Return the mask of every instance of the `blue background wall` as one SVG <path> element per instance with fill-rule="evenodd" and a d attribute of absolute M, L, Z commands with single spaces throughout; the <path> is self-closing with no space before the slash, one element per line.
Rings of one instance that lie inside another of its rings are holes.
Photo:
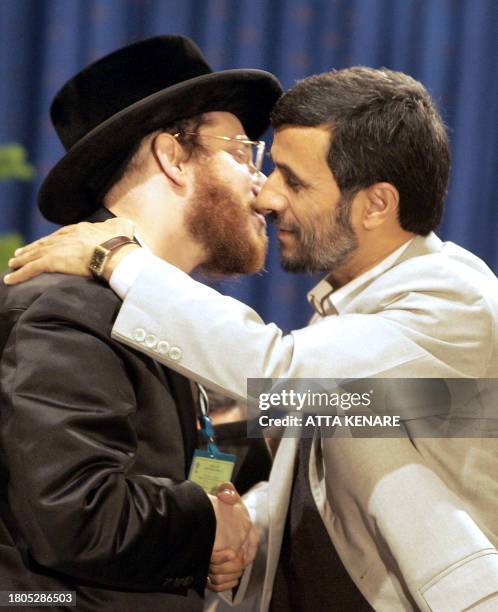
<path fill-rule="evenodd" d="M 498 104 L 497 1 L 491 0 L 0 0 L 0 144 L 16 141 L 26 146 L 30 161 L 36 165 L 37 177 L 30 183 L 0 183 L 0 232 L 20 230 L 29 241 L 55 228 L 39 215 L 35 202 L 36 191 L 47 172 L 64 152 L 49 122 L 48 110 L 51 99 L 62 84 L 87 63 L 127 43 L 155 34 L 182 33 L 193 37 L 205 53 L 213 68 L 256 67 L 273 71 L 287 88 L 307 74 L 358 64 L 402 70 L 422 81 L 435 97 L 451 133 L 453 168 L 445 218 L 439 235 L 459 243 L 480 255 L 497 272 L 498 268 L 498 217 L 497 194 L 498 143 L 497 132 Z M 274 320 L 287 330 L 305 324 L 310 312 L 302 296 L 313 283 L 311 279 L 287 274 L 279 269 L 277 249 L 273 239 L 265 275 L 223 283 L 223 290 L 253 305 L 267 321 Z"/>

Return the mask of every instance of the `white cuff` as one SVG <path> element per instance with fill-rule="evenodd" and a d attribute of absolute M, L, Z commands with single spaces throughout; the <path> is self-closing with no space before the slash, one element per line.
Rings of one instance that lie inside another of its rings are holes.
<path fill-rule="evenodd" d="M 120 298 L 124 300 L 129 290 L 145 267 L 154 259 L 154 255 L 144 248 L 135 249 L 129 254 L 125 256 L 112 273 L 109 283 L 110 286 Z"/>

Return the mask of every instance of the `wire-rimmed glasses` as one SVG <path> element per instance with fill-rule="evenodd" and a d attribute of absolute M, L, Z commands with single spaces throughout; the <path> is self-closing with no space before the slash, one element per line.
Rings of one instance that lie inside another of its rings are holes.
<path fill-rule="evenodd" d="M 255 141 L 249 140 L 243 136 L 232 137 L 208 134 L 203 133 L 187 132 L 181 131 L 172 136 L 178 138 L 184 135 L 189 135 L 212 138 L 232 143 L 235 145 L 227 150 L 238 163 L 245 164 L 250 170 L 253 169 L 257 172 L 260 172 L 263 164 L 266 143 L 263 141 Z"/>

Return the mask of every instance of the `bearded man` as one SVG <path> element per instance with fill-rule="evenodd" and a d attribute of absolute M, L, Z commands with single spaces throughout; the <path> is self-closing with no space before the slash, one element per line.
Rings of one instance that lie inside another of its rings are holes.
<path fill-rule="evenodd" d="M 253 310 L 198 283 L 176 267 L 156 259 L 135 245 L 111 257 L 104 276 L 125 299 L 113 329 L 113 337 L 151 356 L 155 353 L 133 334 L 140 327 L 183 349 L 180 361 L 157 355 L 163 363 L 239 398 L 246 398 L 247 378 L 416 379 L 456 380 L 451 405 L 467 399 L 471 426 L 450 437 L 417 435 L 413 413 L 403 422 L 405 436 L 389 439 L 315 436 L 312 440 L 287 437 L 280 442 L 266 492 L 261 486 L 253 495 L 254 516 L 268 531 L 267 564 L 253 565 L 247 591 L 259 584 L 261 611 L 357 610 L 445 612 L 498 609 L 498 523 L 496 394 L 467 394 L 483 380 L 498 379 L 498 279 L 474 254 L 435 235 L 442 213 L 450 166 L 450 150 L 444 123 L 424 86 L 407 75 L 389 70 L 357 67 L 307 77 L 284 94 L 271 114 L 275 135 L 271 153 L 275 167 L 258 197 L 259 210 L 274 215 L 283 264 L 289 270 L 323 271 L 328 274 L 308 295 L 316 312 L 310 326 L 284 335 L 275 324 L 265 324 Z M 88 263 L 96 245 L 116 234 L 122 222 L 113 221 L 89 228 L 75 227 L 52 237 L 47 245 L 31 244 L 16 255 L 10 282 L 18 282 L 48 268 L 88 275 Z M 211 571 L 220 575 L 236 566 L 214 556 Z M 425 407 L 434 408 L 433 393 L 416 399 Z M 236 598 L 243 596 L 247 571 Z M 213 355 L 223 356 L 223 368 Z M 61 256 L 71 252 L 71 262 Z"/>
<path fill-rule="evenodd" d="M 230 547 L 246 565 L 255 554 L 254 532 L 247 512 L 234 489 L 212 496 L 187 478 L 197 441 L 196 408 L 188 380 L 109 338 L 121 300 L 99 280 L 47 274 L 23 286 L 1 290 L 2 329 L 1 390 L 1 585 L 4 590 L 65 592 L 53 604 L 59 608 L 75 604 L 70 592 L 75 592 L 77 610 L 200 610 L 212 551 Z M 221 274 L 254 272 L 262 266 L 266 251 L 265 219 L 253 206 L 260 187 L 260 164 L 264 143 L 256 140 L 269 124 L 269 113 L 281 90 L 276 78 L 260 70 L 235 70 L 213 73 L 195 44 L 182 36 L 162 36 L 127 46 L 85 68 L 62 88 L 52 103 L 51 116 L 67 153 L 48 175 L 40 193 L 40 208 L 49 220 L 64 224 L 126 216 L 136 225 L 136 241 L 158 257 L 171 259 L 187 273 L 199 267 Z M 181 359 L 181 349 L 141 330 L 136 334 L 159 354 Z M 123 237 L 106 245 L 94 267 L 96 277 L 109 252 L 129 247 L 133 240 Z M 237 575 L 227 576 L 227 588 L 237 584 Z"/>

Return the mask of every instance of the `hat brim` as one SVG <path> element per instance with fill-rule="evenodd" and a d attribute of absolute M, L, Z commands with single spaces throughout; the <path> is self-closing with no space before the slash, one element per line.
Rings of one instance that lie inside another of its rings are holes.
<path fill-rule="evenodd" d="M 75 223 L 85 218 L 102 205 L 98 200 L 102 187 L 126 159 L 132 149 L 144 135 L 170 123 L 207 112 L 220 111 L 231 112 L 239 118 L 249 138 L 257 140 L 268 127 L 270 113 L 282 90 L 276 77 L 267 72 L 259 70 L 228 70 L 208 74 L 185 81 L 156 93 L 130 106 L 109 118 L 75 144 L 48 174 L 39 191 L 38 202 L 40 210 L 47 220 L 60 224 Z"/>

